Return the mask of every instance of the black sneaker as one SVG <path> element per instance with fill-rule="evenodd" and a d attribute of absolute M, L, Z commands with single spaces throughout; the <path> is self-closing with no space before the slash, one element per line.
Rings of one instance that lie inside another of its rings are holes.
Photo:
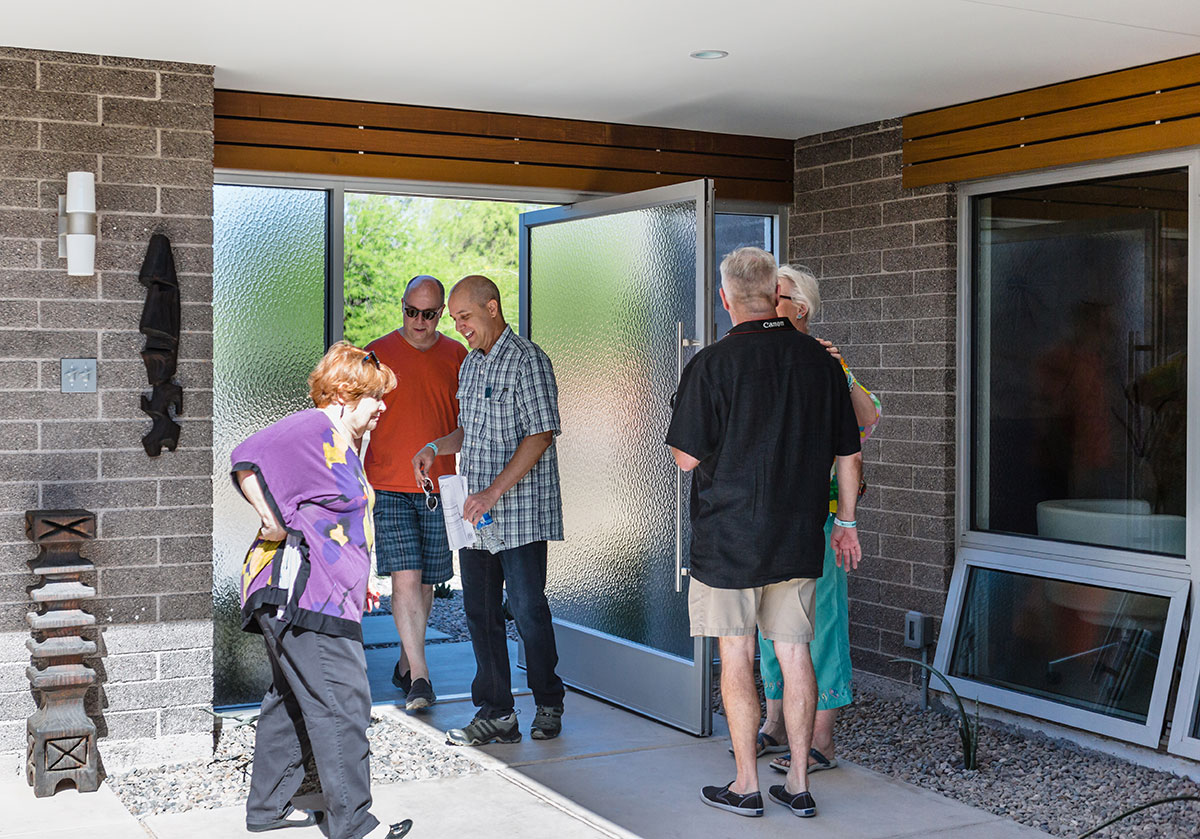
<path fill-rule="evenodd" d="M 562 727 L 561 719 L 563 712 L 563 706 L 548 706 L 538 705 L 530 733 L 533 740 L 547 740 L 556 738 L 561 733 Z"/>
<path fill-rule="evenodd" d="M 402 674 L 400 671 L 400 662 L 397 660 L 391 680 L 395 687 L 407 694 L 412 687 L 411 669 Z"/>
<path fill-rule="evenodd" d="M 747 795 L 741 795 L 730 790 L 730 783 L 723 787 L 709 786 L 702 788 L 700 795 L 702 801 L 710 806 L 725 810 L 739 815 L 751 817 L 761 817 L 763 813 L 763 801 L 759 790 Z"/>
<path fill-rule="evenodd" d="M 774 785 L 769 788 L 769 797 L 776 802 L 790 809 L 794 815 L 804 818 L 810 818 L 816 815 L 815 801 L 809 791 L 803 791 L 793 794 L 787 792 L 784 785 Z"/>
<path fill-rule="evenodd" d="M 407 692 L 406 705 L 406 710 L 411 711 L 427 708 L 433 705 L 437 699 L 432 687 L 430 681 L 424 678 L 418 678 L 412 681 L 411 686 Z"/>
<path fill-rule="evenodd" d="M 447 745 L 470 746 L 482 746 L 493 742 L 508 743 L 520 742 L 522 736 L 518 726 L 515 710 L 504 717 L 492 719 L 477 717 L 462 729 L 451 729 L 446 734 Z"/>

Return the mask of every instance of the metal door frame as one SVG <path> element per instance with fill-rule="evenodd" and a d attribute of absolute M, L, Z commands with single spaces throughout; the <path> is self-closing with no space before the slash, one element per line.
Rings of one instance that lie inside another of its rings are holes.
<path fill-rule="evenodd" d="M 712 638 L 696 637 L 691 660 L 555 618 L 554 625 L 560 658 L 592 663 L 582 677 L 567 682 L 573 687 L 653 719 L 702 737 L 712 734 Z M 531 293 L 529 272 L 530 232 L 534 227 L 695 200 L 700 210 L 700 228 L 696 246 L 696 328 L 692 346 L 705 347 L 712 332 L 710 302 L 713 289 L 712 277 L 714 214 L 713 181 L 705 179 L 632 193 L 613 196 L 522 214 L 519 249 L 520 333 L 529 338 Z M 674 714 L 653 700 L 666 696 L 686 696 L 698 693 L 701 701 L 699 726 L 693 714 Z M 605 684 L 605 676 L 614 670 L 639 677 L 623 683 L 620 697 Z M 525 658 L 522 644 L 520 661 Z M 681 507 L 676 516 L 684 515 Z"/>

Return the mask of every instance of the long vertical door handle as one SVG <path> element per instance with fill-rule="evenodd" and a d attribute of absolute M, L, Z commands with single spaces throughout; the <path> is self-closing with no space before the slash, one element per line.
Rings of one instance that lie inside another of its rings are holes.
<path fill-rule="evenodd" d="M 676 493 L 676 548 L 675 571 L 675 589 L 677 593 L 682 593 L 684 577 L 688 575 L 688 569 L 683 566 L 683 547 L 682 540 L 683 518 L 683 470 L 677 468 Z M 677 386 L 682 374 L 684 348 L 700 343 L 684 337 L 684 325 L 683 321 L 677 321 Z"/>

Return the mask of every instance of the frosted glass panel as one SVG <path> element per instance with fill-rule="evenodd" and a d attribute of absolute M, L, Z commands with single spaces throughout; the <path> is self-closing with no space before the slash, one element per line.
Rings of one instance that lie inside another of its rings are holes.
<path fill-rule="evenodd" d="M 694 201 L 533 227 L 530 234 L 530 337 L 546 351 L 556 368 L 563 433 L 558 441 L 567 541 L 550 545 L 548 595 L 556 618 L 691 659 L 694 646 L 688 634 L 685 594 L 675 593 L 676 468 L 663 442 L 670 415 L 669 401 L 677 383 L 676 323 L 683 320 L 685 336 L 695 337 L 697 221 Z"/>
<path fill-rule="evenodd" d="M 216 185 L 214 191 L 214 704 L 220 706 L 259 702 L 271 680 L 261 639 L 240 630 L 238 585 L 242 559 L 257 528 L 257 517 L 232 486 L 228 473 L 230 451 L 245 437 L 292 411 L 309 406 L 306 377 L 325 350 L 326 195 L 325 191 Z"/>

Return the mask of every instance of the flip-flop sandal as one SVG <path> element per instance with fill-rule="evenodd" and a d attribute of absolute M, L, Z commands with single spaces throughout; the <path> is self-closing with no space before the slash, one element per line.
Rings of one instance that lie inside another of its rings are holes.
<path fill-rule="evenodd" d="M 757 736 L 756 747 L 756 758 L 766 754 L 784 752 L 788 751 L 789 747 L 786 742 L 780 743 L 773 737 L 760 731 Z M 735 754 L 732 745 L 729 749 L 729 754 Z"/>
<path fill-rule="evenodd" d="M 821 752 L 814 748 L 811 748 L 809 754 L 810 758 L 815 762 L 810 764 L 807 770 L 809 774 L 816 772 L 836 768 L 838 764 L 837 758 L 826 758 Z"/>
<path fill-rule="evenodd" d="M 838 767 L 838 762 L 836 758 L 827 758 L 819 751 L 815 749 L 810 749 L 809 755 L 814 762 L 810 764 L 807 770 L 809 774 Z M 789 753 L 773 760 L 769 764 L 770 768 L 785 774 L 789 771 L 791 754 Z"/>

